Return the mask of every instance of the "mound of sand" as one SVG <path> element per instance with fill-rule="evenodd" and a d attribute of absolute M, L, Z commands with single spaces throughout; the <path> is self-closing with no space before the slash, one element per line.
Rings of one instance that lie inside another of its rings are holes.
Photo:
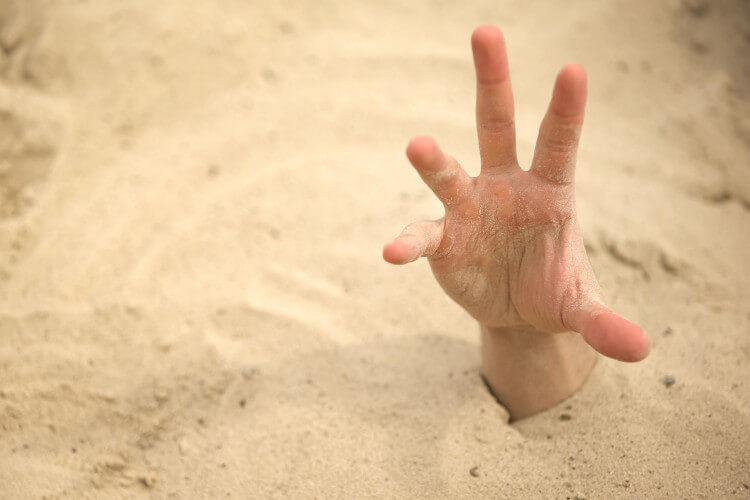
<path fill-rule="evenodd" d="M 0 0 L 0 497 L 83 497 L 416 497 L 719 497 L 750 493 L 750 288 L 747 284 L 750 219 L 750 14 L 747 2 L 542 2 L 309 2 L 64 2 Z M 528 161 L 556 71 L 566 61 L 582 62 L 590 75 L 590 102 L 578 169 L 579 208 L 587 249 L 612 306 L 651 333 L 654 352 L 645 362 L 630 366 L 602 358 L 582 390 L 558 407 L 512 425 L 479 380 L 478 328 L 439 290 L 424 262 L 396 269 L 380 261 L 380 246 L 411 220 L 439 217 L 441 208 L 402 157 L 409 136 L 431 133 L 474 174 L 479 169 L 473 126 L 473 74 L 468 39 L 474 26 L 495 23 L 506 31 L 517 98 L 519 153 Z"/>

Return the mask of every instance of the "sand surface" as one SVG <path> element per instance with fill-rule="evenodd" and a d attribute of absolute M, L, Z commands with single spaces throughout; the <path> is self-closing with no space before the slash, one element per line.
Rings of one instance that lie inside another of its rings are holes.
<path fill-rule="evenodd" d="M 0 498 L 358 498 L 678 498 L 750 496 L 750 40 L 750 4 L 746 1 L 508 1 L 320 2 L 55 1 L 0 1 Z M 473 116 L 474 87 L 468 35 L 481 23 L 497 24 L 507 35 L 516 94 L 520 159 L 527 164 L 556 71 L 566 62 L 579 61 L 589 70 L 590 98 L 576 181 L 580 217 L 588 252 L 612 307 L 641 324 L 653 338 L 653 353 L 637 366 L 601 359 L 583 389 L 556 408 L 513 424 L 480 381 L 477 326 L 435 285 L 425 261 L 397 269 L 380 260 L 381 246 L 411 220 L 440 217 L 441 207 L 408 164 L 402 152 L 409 137 L 431 133 L 474 174 L 479 170 Z"/>

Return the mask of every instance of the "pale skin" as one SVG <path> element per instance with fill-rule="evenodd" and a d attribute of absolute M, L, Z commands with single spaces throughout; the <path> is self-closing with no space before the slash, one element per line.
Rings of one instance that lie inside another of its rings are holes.
<path fill-rule="evenodd" d="M 574 179 L 577 149 L 584 117 L 587 92 L 586 73 L 579 64 L 564 65 L 557 77 L 549 107 L 541 125 L 530 170 L 520 168 L 516 155 L 513 96 L 503 33 L 492 26 L 481 26 L 471 35 L 477 83 L 476 118 L 482 169 L 477 177 L 470 177 L 455 159 L 443 153 L 431 137 L 416 137 L 407 145 L 407 158 L 446 208 L 443 219 L 413 223 L 383 248 L 383 259 L 394 264 L 405 264 L 426 256 L 438 282 L 448 295 L 479 322 L 482 340 L 482 368 L 485 379 L 497 399 L 507 408 L 512 419 L 523 418 L 559 403 L 579 388 L 593 367 L 597 352 L 620 361 L 642 361 L 650 352 L 650 341 L 640 327 L 607 308 L 588 259 L 579 228 L 575 202 Z"/>

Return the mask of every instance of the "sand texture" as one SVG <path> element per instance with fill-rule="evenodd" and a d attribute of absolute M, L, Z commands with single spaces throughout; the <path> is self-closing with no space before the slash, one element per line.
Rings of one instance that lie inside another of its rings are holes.
<path fill-rule="evenodd" d="M 0 498 L 718 498 L 750 496 L 750 5 L 745 1 L 385 1 L 84 1 L 0 0 Z M 520 160 L 527 165 L 557 70 L 573 60 L 588 68 L 590 96 L 576 179 L 580 219 L 589 256 L 612 307 L 643 326 L 654 342 L 650 358 L 632 366 L 602 358 L 581 390 L 558 407 L 513 424 L 479 379 L 479 332 L 473 321 L 441 292 L 424 261 L 398 268 L 382 262 L 381 247 L 410 221 L 441 216 L 443 209 L 408 164 L 403 149 L 411 136 L 430 133 L 474 175 L 479 171 L 469 33 L 483 22 L 499 25 L 506 33 L 515 88 Z"/>

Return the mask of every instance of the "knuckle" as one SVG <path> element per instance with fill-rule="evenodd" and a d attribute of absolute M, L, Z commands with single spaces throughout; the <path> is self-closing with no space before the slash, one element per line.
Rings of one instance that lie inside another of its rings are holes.
<path fill-rule="evenodd" d="M 513 119 L 507 117 L 497 116 L 483 116 L 478 124 L 478 127 L 482 132 L 493 135 L 501 135 L 514 134 L 515 127 L 515 123 Z"/>

